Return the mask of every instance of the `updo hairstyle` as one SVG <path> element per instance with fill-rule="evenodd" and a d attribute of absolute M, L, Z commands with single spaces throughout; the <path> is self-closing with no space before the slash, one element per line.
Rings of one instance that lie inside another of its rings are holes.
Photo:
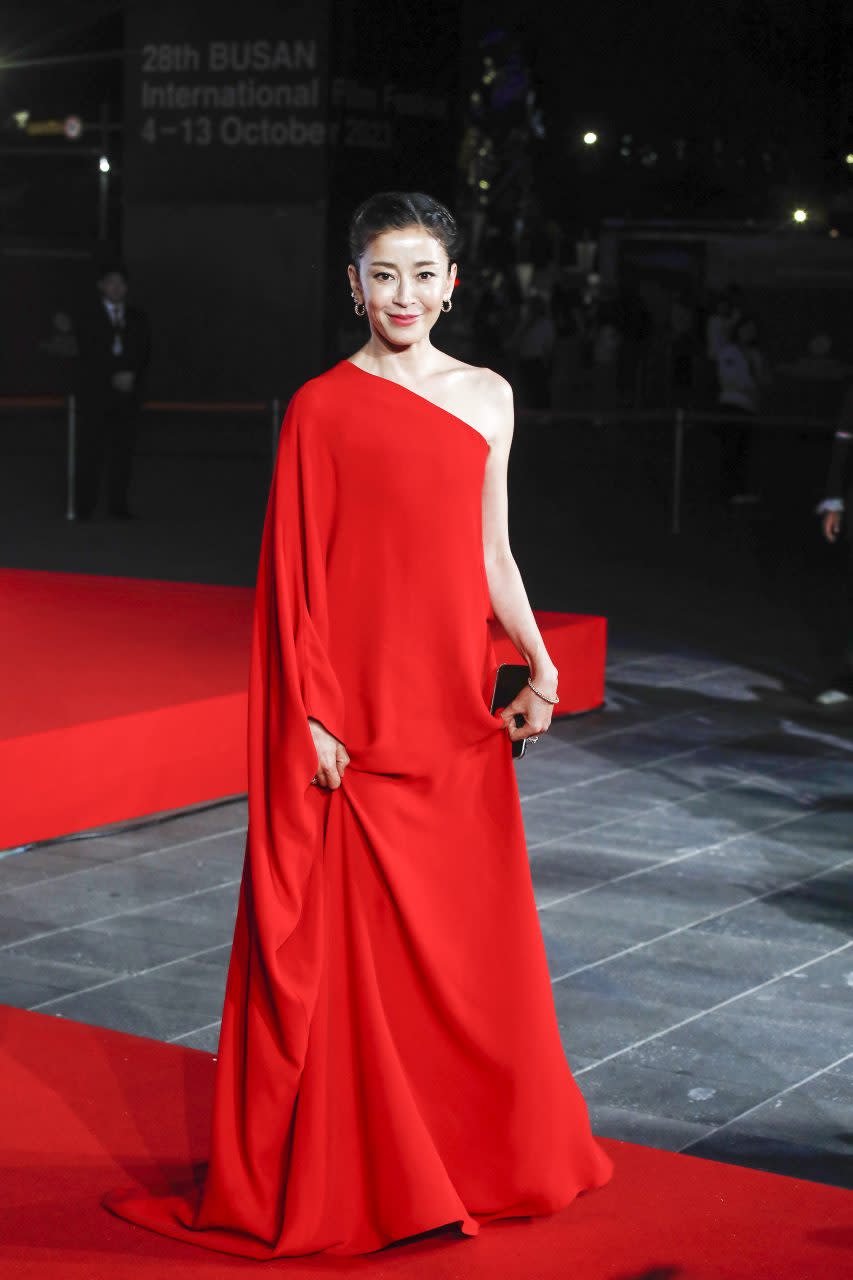
<path fill-rule="evenodd" d="M 371 240 L 386 231 L 393 229 L 403 229 L 415 225 L 420 227 L 439 242 L 447 254 L 450 263 L 454 262 L 460 247 L 460 237 L 456 221 L 446 206 L 430 196 L 420 192 L 403 192 L 392 191 L 374 194 L 359 205 L 352 215 L 349 230 L 349 246 L 352 263 L 357 267 Z"/>

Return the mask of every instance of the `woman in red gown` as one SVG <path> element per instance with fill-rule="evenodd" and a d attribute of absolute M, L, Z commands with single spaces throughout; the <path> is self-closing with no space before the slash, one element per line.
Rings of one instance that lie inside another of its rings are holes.
<path fill-rule="evenodd" d="M 349 276 L 356 313 L 367 315 L 370 337 L 358 352 L 300 387 L 286 410 L 262 540 L 256 595 L 249 701 L 249 828 L 219 1048 L 209 1161 L 203 1183 L 189 1193 L 112 1192 L 106 1206 L 129 1221 L 206 1247 L 260 1260 L 313 1253 L 358 1254 L 446 1225 L 470 1237 L 492 1218 L 552 1213 L 611 1178 L 612 1163 L 591 1134 L 587 1110 L 563 1052 L 532 886 L 510 740 L 548 731 L 558 675 L 545 649 L 508 543 L 506 480 L 512 428 L 512 391 L 498 374 L 454 360 L 431 345 L 430 330 L 451 302 L 456 272 L 454 219 L 442 205 L 422 194 L 383 193 L 365 202 L 352 218 Z M 497 666 L 487 622 L 490 606 L 531 669 L 531 683 L 498 715 L 488 710 Z"/>

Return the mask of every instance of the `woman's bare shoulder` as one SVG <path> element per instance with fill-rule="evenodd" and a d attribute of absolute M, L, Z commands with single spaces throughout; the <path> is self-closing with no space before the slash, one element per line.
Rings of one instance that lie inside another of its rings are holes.
<path fill-rule="evenodd" d="M 450 371 L 453 387 L 454 412 L 474 426 L 484 435 L 491 445 L 502 443 L 507 447 L 513 432 L 513 395 L 510 383 L 495 371 L 485 366 L 476 366 L 460 361 L 454 361 L 454 368 Z"/>
<path fill-rule="evenodd" d="M 512 405 L 512 385 L 501 375 L 487 366 L 478 366 L 454 359 L 449 371 L 455 374 L 460 386 L 464 386 L 466 391 L 494 401 L 497 406 Z"/>
<path fill-rule="evenodd" d="M 513 391 L 510 382 L 504 377 L 489 367 L 469 366 L 471 392 L 496 425 L 511 422 L 513 415 Z"/>
<path fill-rule="evenodd" d="M 478 371 L 481 376 L 481 383 L 483 390 L 493 397 L 502 406 L 512 406 L 513 400 L 513 391 L 510 382 L 500 374 L 488 367 L 481 367 Z"/>

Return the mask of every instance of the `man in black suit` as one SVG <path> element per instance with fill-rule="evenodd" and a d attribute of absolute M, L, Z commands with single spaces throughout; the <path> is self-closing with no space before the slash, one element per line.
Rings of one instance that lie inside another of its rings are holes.
<path fill-rule="evenodd" d="M 128 276 L 122 263 L 112 262 L 102 265 L 97 280 L 97 296 L 75 322 L 78 351 L 77 395 L 78 405 L 76 512 L 78 520 L 90 518 L 97 503 L 103 466 L 106 461 L 106 493 L 108 514 L 117 519 L 131 518 L 127 501 L 144 376 L 150 360 L 150 327 L 145 311 L 128 304 Z"/>
<path fill-rule="evenodd" d="M 844 659 L 844 669 L 830 687 L 822 691 L 816 699 L 819 704 L 829 706 L 844 703 L 850 704 L 853 699 L 853 386 L 845 396 L 834 438 L 825 498 L 818 507 L 824 535 L 830 543 L 836 542 L 845 525 L 848 565 L 846 640 Z"/>

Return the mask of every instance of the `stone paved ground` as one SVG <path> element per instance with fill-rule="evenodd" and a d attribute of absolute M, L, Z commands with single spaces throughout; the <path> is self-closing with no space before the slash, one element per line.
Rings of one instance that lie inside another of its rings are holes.
<path fill-rule="evenodd" d="M 533 877 L 564 1046 L 600 1133 L 832 1182 L 849 1180 L 851 1086 L 853 1082 L 853 946 L 850 941 L 851 789 L 853 742 L 843 723 L 816 724 L 774 704 L 774 682 L 754 671 L 691 653 L 665 654 L 623 650 L 613 655 L 607 708 L 596 716 L 559 722 L 517 766 Z M 70 840 L 6 856 L 0 863 L 0 1001 L 214 1051 L 244 841 L 246 804 L 239 798 L 212 808 L 176 814 L 152 825 Z"/>
<path fill-rule="evenodd" d="M 665 454 L 649 454 L 647 438 L 559 432 L 518 433 L 511 479 L 512 542 L 535 606 L 607 613 L 611 620 L 608 700 L 601 714 L 559 723 L 517 764 L 533 877 L 565 1049 L 600 1133 L 829 1182 L 851 1184 L 853 1004 L 850 892 L 853 839 L 853 727 L 849 713 L 820 714 L 808 705 L 808 687 L 821 673 L 838 603 L 840 562 L 819 545 L 811 512 L 817 480 L 775 488 L 761 510 L 743 519 L 722 511 L 702 485 L 702 440 L 690 440 L 684 534 L 677 540 L 667 534 Z M 154 824 L 60 842 L 0 857 L 0 1001 L 203 1048 L 214 1049 L 245 831 L 245 802 L 235 797 L 215 807 L 168 816 Z M 140 519 L 129 525 L 67 526 L 37 444 L 5 459 L 0 472 L 0 560 L 3 564 L 209 581 L 252 582 L 267 469 L 263 454 L 206 459 L 149 454 L 137 466 Z M 821 459 L 812 447 L 807 471 L 816 476 Z"/>

